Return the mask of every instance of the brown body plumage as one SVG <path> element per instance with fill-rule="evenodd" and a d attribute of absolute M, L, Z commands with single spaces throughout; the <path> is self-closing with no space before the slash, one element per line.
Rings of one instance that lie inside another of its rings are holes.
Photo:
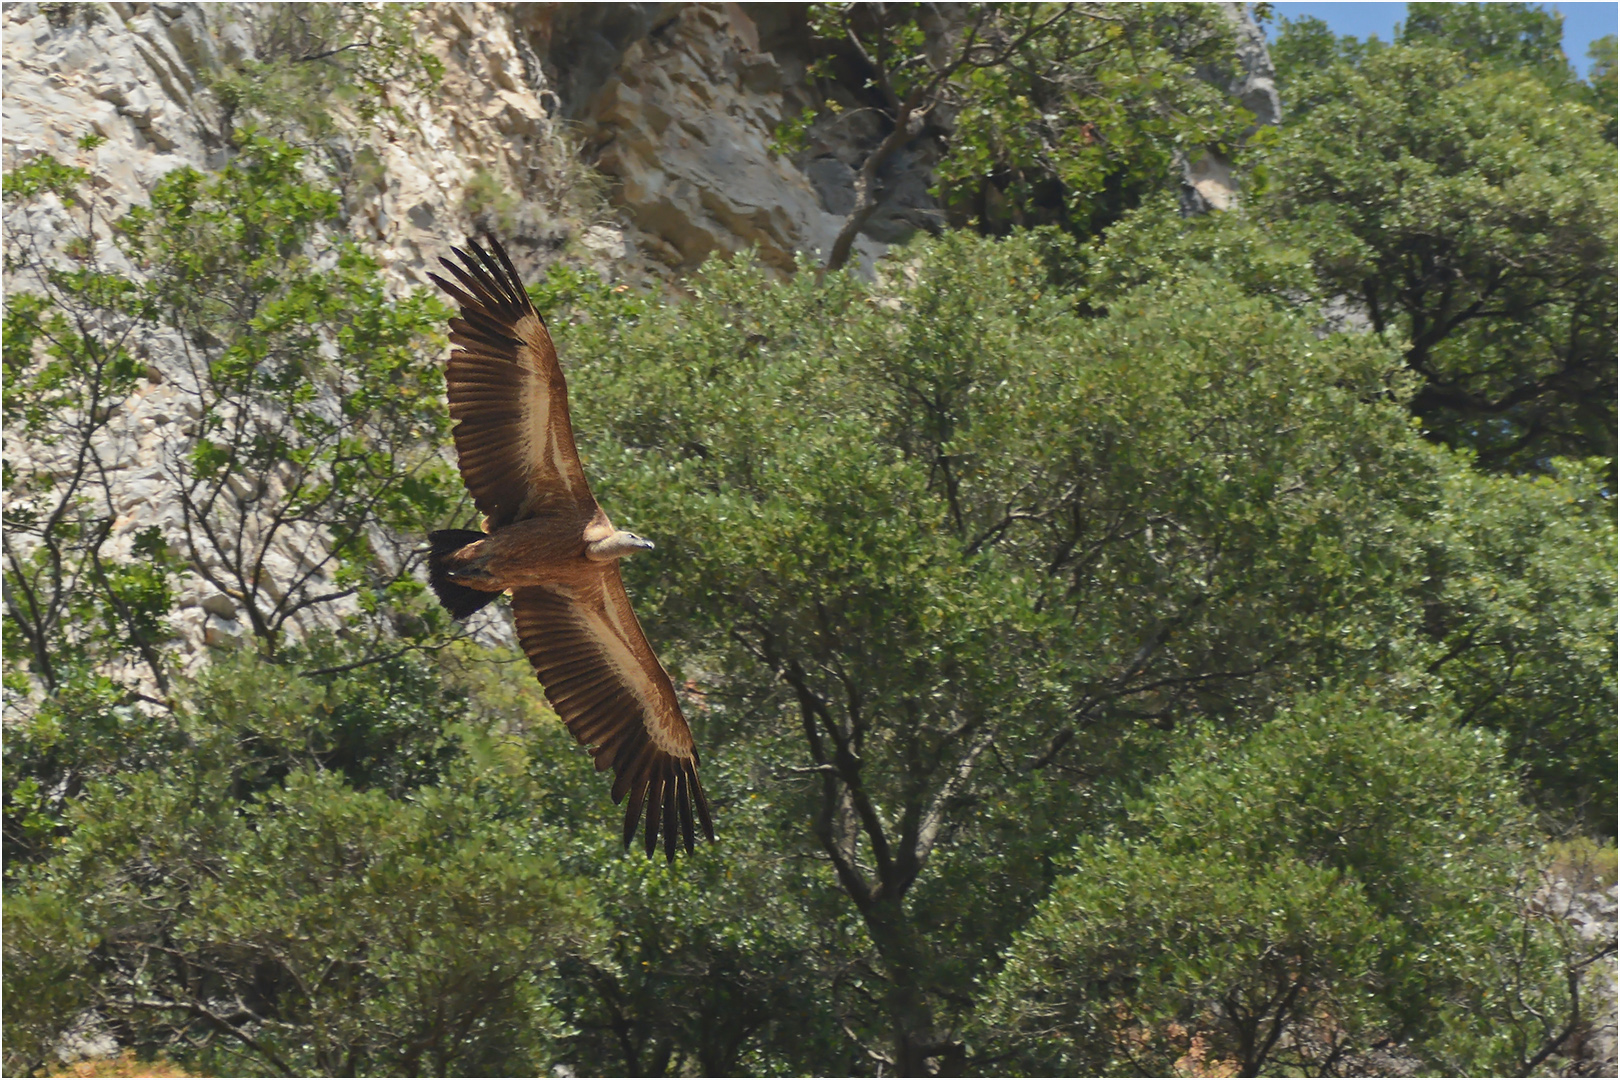
<path fill-rule="evenodd" d="M 693 741 L 670 681 L 643 635 L 619 576 L 618 559 L 653 545 L 615 527 L 591 495 L 573 441 L 564 381 L 552 341 L 504 250 L 491 239 L 492 254 L 469 242 L 469 252 L 453 249 L 463 265 L 441 260 L 459 284 L 429 275 L 460 304 L 462 317 L 451 321 L 452 352 L 445 373 L 461 476 L 485 518 L 485 532 L 447 530 L 431 534 L 430 580 L 444 607 L 462 619 L 509 590 L 518 637 L 552 705 L 576 738 L 591 748 L 598 769 L 614 769 L 613 799 L 629 799 L 623 828 L 627 847 L 645 810 L 645 850 L 654 852 L 662 826 L 666 856 L 674 860 L 678 831 L 689 853 L 694 845 L 694 811 L 711 841 L 713 832 Z"/>

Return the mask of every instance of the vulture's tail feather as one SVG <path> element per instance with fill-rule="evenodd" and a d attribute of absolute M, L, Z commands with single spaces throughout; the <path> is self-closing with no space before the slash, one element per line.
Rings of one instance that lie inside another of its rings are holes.
<path fill-rule="evenodd" d="M 430 585 L 445 608 L 455 619 L 465 619 L 492 602 L 501 593 L 474 589 L 450 580 L 450 556 L 467 545 L 485 539 L 487 534 L 476 531 L 451 529 L 432 532 L 428 537 L 431 547 L 428 563 Z"/>

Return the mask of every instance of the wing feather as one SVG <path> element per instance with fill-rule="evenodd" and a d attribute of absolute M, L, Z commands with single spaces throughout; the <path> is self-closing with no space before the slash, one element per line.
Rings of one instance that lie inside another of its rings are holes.
<path fill-rule="evenodd" d="M 634 837 L 636 827 L 640 819 L 649 784 L 645 779 L 633 785 L 630 794 L 630 799 L 626 812 L 623 829 L 623 842 L 627 850 Z"/>
<path fill-rule="evenodd" d="M 665 780 L 665 793 L 663 819 L 664 842 L 666 859 L 672 862 L 675 858 L 678 828 L 676 803 L 679 796 L 679 779 L 670 768 L 671 775 Z"/>
<path fill-rule="evenodd" d="M 693 845 L 694 839 L 690 785 L 690 779 L 684 771 L 676 776 L 679 787 L 677 802 L 680 809 L 680 826 L 685 844 L 689 846 Z"/>
<path fill-rule="evenodd" d="M 644 833 L 644 844 L 647 856 L 651 857 L 656 849 L 659 829 L 661 824 L 665 805 L 664 792 L 665 779 L 660 775 L 654 777 L 650 782 L 646 816 L 646 827 Z"/>
<path fill-rule="evenodd" d="M 501 244 L 490 238 L 493 255 L 471 241 L 467 251 L 452 249 L 461 263 L 440 259 L 455 283 L 431 273 L 429 277 L 461 306 L 461 318 L 451 320 L 452 352 L 446 366 L 446 383 L 461 475 L 479 511 L 488 519 L 487 529 L 494 530 L 544 511 L 570 507 L 587 519 L 597 510 L 580 463 L 570 423 L 565 382 L 551 339 Z"/>
<path fill-rule="evenodd" d="M 615 563 L 603 563 L 589 582 L 574 581 L 567 587 L 532 586 L 512 589 L 512 606 L 519 639 L 554 709 L 578 741 L 590 747 L 598 769 L 613 768 L 612 798 L 618 803 L 629 797 L 623 826 L 627 847 L 645 813 L 644 846 L 649 854 L 655 852 L 662 829 L 666 857 L 673 859 L 678 838 L 689 853 L 695 842 L 694 808 L 709 840 L 715 838 L 706 800 L 697 776 L 698 755 L 668 676 L 654 655 L 635 617 Z"/>

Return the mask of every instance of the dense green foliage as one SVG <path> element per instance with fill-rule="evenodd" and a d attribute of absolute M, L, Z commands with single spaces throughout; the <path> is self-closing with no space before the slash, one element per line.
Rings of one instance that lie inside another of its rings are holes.
<path fill-rule="evenodd" d="M 952 224 L 992 234 L 1047 224 L 1090 238 L 1159 193 L 1177 189 L 1185 167 L 1208 148 L 1240 164 L 1253 181 L 1252 214 L 1313 259 L 1317 291 L 1370 321 L 1422 380 L 1410 403 L 1432 438 L 1475 450 L 1486 467 L 1521 469 L 1560 455 L 1611 457 L 1615 438 L 1615 114 L 1612 61 L 1581 83 L 1560 49 L 1561 17 L 1523 4 L 1414 4 L 1393 45 L 1338 37 L 1313 18 L 1283 25 L 1274 51 L 1284 107 L 1281 127 L 1255 130 L 1250 115 L 1223 92 L 1233 80 L 1230 23 L 1213 5 L 981 5 L 947 18 L 928 5 L 811 5 L 809 23 L 822 54 L 810 70 L 826 84 L 864 85 L 866 108 L 850 110 L 834 99 L 783 126 L 785 138 L 873 111 L 896 131 L 871 157 L 885 158 L 925 119 L 939 152 L 935 189 Z M 1613 54 L 1607 38 L 1593 55 Z"/>
<path fill-rule="evenodd" d="M 15 872 L 8 900 L 8 998 L 26 1005 L 8 1012 L 8 1053 L 38 1059 L 75 1007 L 94 1007 L 126 1042 L 146 1048 L 180 1044 L 192 1063 L 221 1076 L 272 1070 L 282 1075 L 431 1074 L 513 1075 L 546 1067 L 560 1026 L 546 999 L 560 959 L 592 955 L 594 905 L 581 879 L 562 873 L 527 820 L 533 794 L 502 812 L 502 785 L 485 777 L 475 755 L 457 754 L 458 767 L 436 777 L 426 758 L 404 761 L 384 736 L 368 741 L 361 760 L 335 761 L 328 749 L 367 721 L 451 741 L 458 701 L 404 663 L 320 683 L 243 656 L 217 663 L 188 691 L 189 705 L 174 716 L 179 745 L 143 769 L 127 769 L 87 787 L 69 815 L 70 833 L 52 844 L 52 859 Z M 97 944 L 47 999 L 33 996 L 39 963 L 59 964 L 86 941 Z"/>
<path fill-rule="evenodd" d="M 443 74 L 441 61 L 417 42 L 409 4 L 372 5 L 346 2 L 316 5 L 276 4 L 250 16 L 235 16 L 252 46 L 251 55 L 220 63 L 218 70 L 203 73 L 222 109 L 222 125 L 227 132 L 249 117 L 280 138 L 324 142 L 340 133 L 333 106 L 346 107 L 363 126 L 395 108 L 388 104 L 390 91 L 432 92 Z"/>
<path fill-rule="evenodd" d="M 808 22 L 820 55 L 810 71 L 815 87 L 863 86 L 866 109 L 903 128 L 910 116 L 927 118 L 944 147 L 935 171 L 936 189 L 951 223 L 1003 235 L 1011 228 L 1055 223 L 1085 236 L 1097 232 L 1152 193 L 1174 187 L 1189 146 L 1236 143 L 1254 118 L 1199 73 L 1226 70 L 1231 64 L 1231 26 L 1208 4 L 986 4 L 945 15 L 927 4 L 812 4 Z M 846 109 L 830 96 L 823 107 L 784 124 L 781 134 L 791 144 L 813 124 L 836 125 L 846 119 Z"/>
<path fill-rule="evenodd" d="M 1597 463 L 1559 462 L 1560 478 L 1500 478 L 1463 470 L 1453 475 L 1435 518 L 1435 541 L 1428 546 L 1429 588 L 1425 598 L 1425 629 L 1445 651 L 1428 668 L 1444 681 L 1467 722 L 1499 731 L 1536 800 L 1552 813 L 1611 834 L 1616 813 L 1615 648 L 1613 625 L 1615 535 L 1611 502 L 1596 495 L 1604 484 Z"/>
<path fill-rule="evenodd" d="M 1524 934 L 1520 851 L 1532 832 L 1490 738 L 1395 716 L 1359 696 L 1330 693 L 1305 698 L 1236 747 L 1216 737 L 1144 794 L 1117 830 L 1081 843 L 1063 879 L 1016 942 L 996 983 L 988 1022 L 1039 1035 L 1027 1041 L 1033 1069 L 1072 1075 L 1170 1075 L 1181 1065 L 1235 1062 L 1239 1074 L 1352 1075 L 1378 1069 L 1366 1054 L 1383 1037 L 1404 1044 L 1410 1054 L 1460 1075 L 1525 1075 L 1558 1030 L 1541 1019 L 1568 1011 L 1557 939 Z M 1545 1000 L 1523 1001 L 1511 971 Z M 1482 1040 L 1451 1029 L 1463 1024 L 1488 1034 Z"/>
<path fill-rule="evenodd" d="M 1612 101 L 1577 81 L 1558 48 L 1558 23 L 1546 13 L 1507 5 L 1417 5 L 1394 46 L 1373 48 L 1339 42 L 1319 24 L 1285 28 L 1278 50 L 1290 110 L 1278 144 L 1264 160 L 1271 187 L 1256 209 L 1312 254 L 1323 289 L 1359 305 L 1377 332 L 1403 347 L 1407 365 L 1424 380 L 1411 405 L 1433 436 L 1475 449 L 1488 467 L 1520 468 L 1556 454 L 1612 456 L 1615 438 L 1615 166 Z"/>
<path fill-rule="evenodd" d="M 1453 16 L 1415 5 L 1406 40 L 1380 50 L 1293 26 L 1277 51 L 1299 118 L 1254 156 L 1252 203 L 1234 213 L 1183 220 L 1163 179 L 1185 109 L 1157 127 L 1128 118 L 1201 99 L 1188 67 L 1208 44 L 1196 10 L 1031 38 L 1019 64 L 966 67 L 951 93 L 982 94 L 984 147 L 1023 154 L 996 132 L 1046 88 L 1068 86 L 1040 162 L 989 165 L 990 182 L 1042 231 L 988 221 L 898 250 L 873 281 L 807 266 L 784 280 L 746 257 L 709 263 L 673 302 L 554 266 L 531 291 L 559 343 L 586 472 L 615 521 L 658 542 L 623 568 L 638 611 L 692 718 L 721 840 L 673 866 L 622 852 L 598 774 L 553 719 L 520 654 L 457 638 L 416 580 L 419 535 L 466 518 L 448 461 L 436 362 L 444 308 L 421 293 L 388 295 L 372 262 L 338 238 L 339 203 L 314 156 L 247 134 L 219 173 L 176 172 L 119 222 L 96 219 L 73 166 L 39 157 L 8 176 L 5 370 L 6 482 L 5 1067 L 31 1073 L 76 1023 L 102 1028 L 140 1054 L 211 1074 L 716 1075 L 1548 1073 L 1576 1068 L 1611 942 L 1575 933 L 1543 871 L 1589 841 L 1544 848 L 1549 834 L 1612 834 L 1616 809 L 1613 460 L 1553 371 L 1613 371 L 1612 310 L 1579 293 L 1573 276 L 1614 272 L 1590 237 L 1613 225 L 1613 196 L 1597 194 L 1601 95 L 1549 73 L 1545 20 L 1521 8 Z M 1430 239 L 1458 283 L 1499 272 L 1498 310 L 1456 322 L 1463 290 L 1401 293 L 1385 326 L 1338 332 L 1350 260 L 1395 267 Z M 133 530 L 116 476 L 131 396 L 151 393 L 156 355 L 191 411 L 155 477 L 174 515 Z M 241 630 L 197 667 L 176 663 L 174 628 L 199 581 L 233 604 Z M 1422 403 L 1443 383 L 1524 408 L 1434 420 Z M 1103 85 L 1121 99 L 1108 155 L 1079 139 Z M 927 53 L 928 12 L 894 7 L 889 41 Z M 1399 164 L 1400 197 L 1326 200 L 1328 183 L 1385 184 Z M 1457 323 L 1414 362 L 1421 319 Z M 828 9 L 871 45 L 873 13 Z M 1473 197 L 1468 227 L 1424 206 Z M 303 552 L 295 577 L 267 569 L 290 542 Z M 1551 192 L 1538 217 L 1506 197 Z"/>
<path fill-rule="evenodd" d="M 1581 511 L 1591 479 L 1483 481 L 1464 460 L 1427 449 L 1405 421 L 1398 360 L 1365 337 L 1318 338 L 1313 321 L 1194 270 L 1172 289 L 1097 285 L 1088 295 L 1106 317 L 1076 318 L 1072 297 L 1044 290 L 1049 250 L 1028 242 L 991 245 L 956 237 L 929 248 L 875 298 L 805 275 L 778 287 L 756 270 L 711 270 L 693 282 L 696 304 L 667 309 L 592 288 L 572 298 L 576 322 L 555 327 L 571 357 L 580 431 L 607 498 L 647 520 L 683 522 L 630 580 L 652 580 L 651 617 L 699 669 L 725 673 L 709 703 L 744 718 L 780 767 L 800 772 L 800 811 L 865 925 L 878 969 L 915 982 L 883 999 L 892 1024 L 947 1061 L 962 1007 L 947 988 L 984 976 L 998 946 L 1046 883 L 1027 872 L 1115 814 L 1122 799 L 1176 751 L 1180 723 L 1208 716 L 1234 734 L 1266 722 L 1298 689 L 1344 678 L 1391 685 L 1447 716 L 1452 695 L 1468 702 L 1472 720 L 1513 729 L 1520 754 L 1578 770 L 1546 785 L 1550 805 L 1585 805 L 1595 824 L 1612 812 L 1612 636 L 1593 612 L 1611 611 L 1609 519 Z M 1460 519 L 1490 522 L 1555 577 L 1572 610 L 1539 606 L 1501 577 L 1516 560 L 1482 536 L 1449 531 Z M 1224 252 L 1252 283 L 1243 227 L 1216 225 L 1186 246 Z M 1563 734 L 1526 711 L 1556 670 Z M 1125 240 L 1097 264 L 1111 276 L 1130 255 Z"/>

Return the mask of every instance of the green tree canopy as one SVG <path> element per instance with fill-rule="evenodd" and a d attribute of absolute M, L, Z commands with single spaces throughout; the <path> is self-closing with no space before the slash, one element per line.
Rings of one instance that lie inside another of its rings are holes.
<path fill-rule="evenodd" d="M 593 484 L 624 520 L 659 537 L 659 551 L 626 570 L 658 648 L 706 693 L 705 759 L 756 754 L 779 780 L 786 842 L 828 861 L 831 881 L 860 922 L 881 998 L 848 1023 L 871 1053 L 916 1069 L 966 1067 L 971 999 L 952 990 L 984 975 L 1046 887 L 1046 865 L 1160 768 L 1185 725 L 1207 719 L 1235 732 L 1263 723 L 1297 688 L 1333 678 L 1394 679 L 1444 699 L 1440 639 L 1425 623 L 1426 552 L 1473 542 L 1435 527 L 1468 463 L 1417 439 L 1404 411 L 1407 382 L 1397 356 L 1369 335 L 1320 336 L 1317 320 L 1262 283 L 1287 280 L 1298 260 L 1261 256 L 1237 229 L 1203 242 L 1257 273 L 1254 295 L 1194 270 L 1167 284 L 1089 290 L 1101 313 L 1078 317 L 1074 294 L 1050 286 L 1050 247 L 1027 236 L 997 243 L 955 235 L 927 245 L 875 288 L 835 276 L 775 282 L 751 265 L 711 266 L 692 281 L 693 302 L 664 307 L 560 274 L 538 290 L 570 367 L 575 418 Z M 1096 265 L 1115 276 L 1129 257 L 1124 247 Z M 1590 736 L 1602 709 L 1580 707 L 1578 725 Z M 1587 645 L 1600 656 L 1609 638 L 1594 626 Z"/>
<path fill-rule="evenodd" d="M 254 733 L 287 730 L 321 709 L 306 685 L 269 693 L 253 679 L 263 662 L 252 658 L 216 671 L 192 692 L 198 712 L 181 718 L 195 742 L 154 769 L 125 772 L 88 786 L 72 807 L 69 834 L 56 842 L 53 858 L 15 873 L 5 902 L 9 933 L 6 968 L 8 1064 L 45 1058 L 66 1019 L 88 1008 L 127 1046 L 167 1051 L 218 1075 L 507 1075 L 546 1069 L 564 1027 L 549 1003 L 561 959 L 592 954 L 596 912 L 584 881 L 561 872 L 521 813 L 469 761 L 442 785 L 415 787 L 406 800 L 380 789 L 356 790 L 341 773 L 303 764 L 286 771 Z M 353 675 L 338 690 L 365 693 Z"/>
<path fill-rule="evenodd" d="M 1503 70 L 1511 69 L 1527 73 L 1554 87 L 1574 82 L 1575 73 L 1562 47 L 1564 16 L 1559 12 L 1523 3 L 1409 3 L 1396 35 L 1397 44 L 1412 46 L 1435 45 L 1457 53 L 1470 63 Z"/>
<path fill-rule="evenodd" d="M 820 99 L 778 129 L 779 146 L 800 149 L 807 134 L 878 115 L 881 141 L 867 155 L 855 180 L 855 206 L 827 262 L 831 269 L 844 266 L 855 234 L 875 208 L 883 170 L 902 145 L 929 142 L 938 150 L 934 188 L 952 225 L 1001 235 L 1013 228 L 1052 224 L 1082 235 L 1094 234 L 1151 194 L 1178 186 L 1188 148 L 1239 142 L 1254 118 L 1230 99 L 1214 74 L 1229 69 L 1235 40 L 1232 22 L 1217 8 L 1203 4 L 988 4 L 957 10 L 922 4 L 812 4 L 806 14 L 815 52 L 807 92 Z M 861 87 L 855 102 L 849 100 L 850 87 Z"/>
<path fill-rule="evenodd" d="M 1238 1076 L 1383 1073 L 1376 1052 L 1393 1045 L 1421 1066 L 1466 1075 L 1530 1075 L 1568 1034 L 1563 1022 L 1575 1005 L 1564 977 L 1588 958 L 1567 952 L 1563 938 L 1524 910 L 1532 831 L 1496 742 L 1482 733 L 1395 715 L 1353 695 L 1326 693 L 1302 699 L 1238 746 L 1220 738 L 1147 791 L 1117 832 L 1082 842 L 1059 883 L 1014 945 L 993 989 L 989 1019 L 1006 1026 L 1035 1073 L 1166 1076 L 1182 1069 L 1232 1068 Z M 1494 1032 L 1484 1041 L 1456 1035 L 1446 1024 L 1465 1015 Z"/>
<path fill-rule="evenodd" d="M 1265 168 L 1271 185 L 1255 208 L 1311 253 L 1324 291 L 1352 302 L 1391 343 L 1402 342 L 1408 367 L 1424 380 L 1411 405 L 1434 437 L 1475 450 L 1487 468 L 1522 468 L 1556 454 L 1614 456 L 1615 432 L 1615 159 L 1604 116 L 1577 87 L 1557 46 L 1557 18 L 1514 5 L 1419 5 L 1395 46 L 1371 49 L 1336 41 L 1317 26 L 1282 38 L 1290 116 Z"/>

